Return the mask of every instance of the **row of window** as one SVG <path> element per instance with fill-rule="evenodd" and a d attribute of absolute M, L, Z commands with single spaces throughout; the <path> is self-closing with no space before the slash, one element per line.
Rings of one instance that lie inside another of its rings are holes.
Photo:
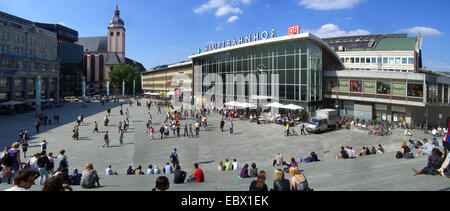
<path fill-rule="evenodd" d="M 32 79 L 14 78 L 13 81 L 15 87 L 22 87 L 26 83 L 28 87 L 34 87 L 35 85 L 35 79 Z M 0 80 L 0 87 L 3 88 L 7 87 L 8 85 L 8 79 L 4 77 L 1 77 Z M 55 85 L 56 87 L 56 81 L 58 80 L 53 79 L 49 79 L 49 85 L 54 87 Z M 42 89 L 45 89 L 45 80 L 41 79 L 41 85 Z M 25 83 L 24 81 L 25 79 Z"/>
<path fill-rule="evenodd" d="M 19 35 L 15 35 L 15 42 L 18 43 L 25 43 L 25 36 Z M 0 40 L 9 40 L 9 34 L 8 32 L 0 31 Z M 33 38 L 29 38 L 27 42 L 28 45 L 31 46 L 36 46 L 36 40 Z M 41 40 L 39 43 L 39 46 L 42 47 L 46 47 L 47 44 L 45 40 Z M 49 45 L 50 49 L 56 49 L 56 43 L 50 43 Z"/>
<path fill-rule="evenodd" d="M 12 62 L 8 59 L 5 59 L 0 62 L 0 68 L 15 68 L 21 70 L 26 69 L 35 70 L 48 71 L 46 70 L 56 71 L 56 69 L 57 65 L 48 64 L 44 63 L 34 62 L 28 62 L 20 61 Z"/>
<path fill-rule="evenodd" d="M 414 58 L 412 57 L 343 57 L 342 56 L 341 61 L 346 64 L 354 64 L 352 63 L 361 64 L 410 64 L 408 65 L 414 64 Z"/>
<path fill-rule="evenodd" d="M 393 72 L 414 72 L 414 70 L 395 69 L 384 69 L 368 68 L 348 68 L 345 70 L 349 70 L 366 71 L 376 71 Z"/>
<path fill-rule="evenodd" d="M 28 49 L 28 51 L 25 51 L 23 47 L 16 47 L 14 48 L 14 52 L 10 52 L 9 45 L 6 45 L 0 44 L 0 54 L 6 54 L 13 53 L 16 55 L 22 56 L 35 57 L 36 55 L 36 50 L 34 49 Z M 54 53 L 47 53 L 43 51 L 40 51 L 39 54 L 39 58 L 44 59 L 52 60 L 56 60 L 56 54 Z"/>

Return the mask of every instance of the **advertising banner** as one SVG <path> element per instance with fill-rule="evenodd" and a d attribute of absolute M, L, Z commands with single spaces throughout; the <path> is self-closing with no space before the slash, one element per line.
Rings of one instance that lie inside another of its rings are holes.
<path fill-rule="evenodd" d="M 376 90 L 375 85 L 375 81 L 364 81 L 363 84 L 363 89 L 364 93 L 370 94 L 374 94 Z"/>
<path fill-rule="evenodd" d="M 406 96 L 406 83 L 392 83 L 392 95 Z"/>
<path fill-rule="evenodd" d="M 349 92 L 349 86 L 350 88 L 349 81 L 347 80 L 339 80 L 339 91 L 342 92 Z"/>

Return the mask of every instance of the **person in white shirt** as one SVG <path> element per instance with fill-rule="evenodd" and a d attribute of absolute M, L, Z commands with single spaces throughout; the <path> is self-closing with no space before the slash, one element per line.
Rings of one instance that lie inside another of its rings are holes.
<path fill-rule="evenodd" d="M 418 148 L 417 155 L 417 156 L 423 153 L 424 154 L 431 155 L 431 153 L 434 147 L 427 139 L 423 139 L 424 144 Z"/>
<path fill-rule="evenodd" d="M 112 167 L 110 164 L 106 170 L 106 175 L 114 175 L 114 173 L 112 169 Z"/>
<path fill-rule="evenodd" d="M 234 171 L 240 170 L 239 169 L 238 163 L 236 159 L 233 159 L 232 166 L 232 167 Z"/>
<path fill-rule="evenodd" d="M 35 184 L 34 182 L 36 175 L 36 171 L 35 171 L 31 169 L 22 169 L 24 170 L 20 170 L 15 173 L 13 181 L 13 187 L 5 190 L 6 191 L 27 191 L 27 189 L 29 189 Z"/>
<path fill-rule="evenodd" d="M 436 136 L 437 135 L 437 131 L 436 128 L 433 128 L 432 133 L 433 136 Z"/>

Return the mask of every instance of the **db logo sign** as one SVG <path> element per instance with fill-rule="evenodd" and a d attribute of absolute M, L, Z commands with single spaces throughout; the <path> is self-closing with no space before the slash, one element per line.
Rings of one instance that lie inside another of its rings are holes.
<path fill-rule="evenodd" d="M 288 27 L 288 35 L 293 35 L 298 34 L 300 33 L 300 29 L 299 25 L 296 25 Z"/>

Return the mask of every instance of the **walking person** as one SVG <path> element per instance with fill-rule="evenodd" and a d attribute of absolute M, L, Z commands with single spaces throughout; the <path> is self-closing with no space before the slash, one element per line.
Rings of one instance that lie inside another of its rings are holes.
<path fill-rule="evenodd" d="M 175 168 L 179 163 L 179 157 L 177 153 L 177 149 L 175 147 L 172 153 L 171 153 L 169 157 L 170 161 L 172 163 L 174 170 Z"/>
<path fill-rule="evenodd" d="M 224 119 L 222 118 L 220 122 L 220 128 L 223 133 L 223 130 L 225 123 Z"/>
<path fill-rule="evenodd" d="M 94 121 L 94 128 L 93 133 L 96 132 L 98 133 L 99 132 L 98 129 L 98 125 L 96 121 Z"/>
<path fill-rule="evenodd" d="M 122 121 L 119 121 L 118 126 L 118 132 L 119 134 L 122 128 Z"/>
<path fill-rule="evenodd" d="M 107 130 L 104 136 L 104 143 L 102 147 L 106 147 L 104 146 L 108 147 L 109 145 L 109 139 L 108 132 Z"/>
<path fill-rule="evenodd" d="M 41 124 L 39 120 L 36 120 L 35 124 L 34 125 L 36 129 L 36 133 L 39 133 L 39 129 L 41 125 L 39 124 Z"/>
<path fill-rule="evenodd" d="M 189 133 L 189 138 L 191 138 L 192 137 L 193 139 L 193 128 L 191 124 L 190 124 L 188 129 Z"/>
<path fill-rule="evenodd" d="M 233 132 L 233 128 L 234 129 L 232 120 L 230 120 L 229 128 L 230 130 L 230 134 L 234 133 Z"/>
<path fill-rule="evenodd" d="M 159 131 L 161 135 L 161 139 L 164 139 L 164 126 L 163 125 L 161 126 Z"/>
<path fill-rule="evenodd" d="M 181 126 L 179 122 L 176 123 L 176 127 L 177 137 L 179 137 L 180 136 L 180 132 Z"/>
<path fill-rule="evenodd" d="M 11 177 L 12 180 L 16 172 L 22 169 L 21 161 L 20 156 L 20 148 L 19 150 L 20 145 L 18 142 L 14 142 L 11 147 L 12 148 L 7 151 L 7 157 L 8 155 L 11 159 L 11 163 L 10 168 L 12 172 Z M 11 180 L 10 182 L 12 182 Z"/>
<path fill-rule="evenodd" d="M 38 171 L 40 175 L 39 180 L 39 184 L 42 185 L 43 185 L 43 183 L 47 178 L 48 180 L 49 174 L 49 169 L 48 169 L 50 166 L 51 165 L 50 162 L 47 157 L 45 152 L 42 152 L 40 155 L 40 156 L 37 161 L 38 167 L 39 167 Z M 44 178 L 45 176 L 45 179 Z"/>
<path fill-rule="evenodd" d="M 189 136 L 187 124 L 185 124 L 184 129 L 184 138 L 187 134 Z"/>
<path fill-rule="evenodd" d="M 122 129 L 120 132 L 119 140 L 120 144 L 123 144 L 123 140 L 124 132 Z"/>
<path fill-rule="evenodd" d="M 301 123 L 300 127 L 301 131 L 301 135 L 306 135 L 305 131 L 305 127 L 304 123 Z"/>
<path fill-rule="evenodd" d="M 22 150 L 24 155 L 24 158 L 26 158 L 26 155 L 27 149 L 29 145 L 27 142 L 26 138 L 23 142 L 22 146 Z"/>
<path fill-rule="evenodd" d="M 149 136 L 150 140 L 153 140 L 154 127 L 153 129 L 152 125 L 150 125 L 149 130 Z"/>

